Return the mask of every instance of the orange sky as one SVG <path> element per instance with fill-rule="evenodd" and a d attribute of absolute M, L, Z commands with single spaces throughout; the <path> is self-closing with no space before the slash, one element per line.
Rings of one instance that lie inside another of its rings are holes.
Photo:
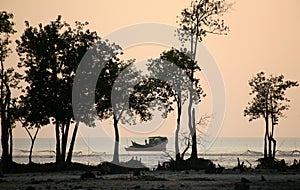
<path fill-rule="evenodd" d="M 300 81 L 299 71 L 300 67 L 300 13 L 298 9 L 300 5 L 300 0 L 254 0 L 250 1 L 244 0 L 236 0 L 232 10 L 224 17 L 231 30 L 228 36 L 211 36 L 206 38 L 204 42 L 216 60 L 223 74 L 226 91 L 226 108 L 225 119 L 219 136 L 226 137 L 261 137 L 263 133 L 263 120 L 251 123 L 243 116 L 243 110 L 250 99 L 249 94 L 248 79 L 260 71 L 264 71 L 270 74 L 284 74 L 286 78 Z M 191 1 L 185 0 L 154 0 L 150 1 L 138 0 L 106 0 L 80 1 L 70 0 L 60 1 L 56 0 L 48 1 L 41 1 L 33 0 L 21 1 L 1 0 L 1 9 L 11 12 L 15 15 L 17 33 L 15 39 L 21 34 L 24 28 L 24 20 L 28 20 L 31 24 L 36 26 L 39 22 L 46 23 L 55 19 L 59 13 L 67 22 L 72 23 L 76 20 L 90 22 L 90 28 L 97 31 L 99 35 L 103 36 L 119 28 L 137 23 L 154 22 L 176 25 L 176 16 L 180 14 L 181 9 Z M 287 118 L 281 119 L 276 132 L 276 136 L 287 137 L 300 137 L 299 128 L 300 110 L 300 88 L 290 90 L 287 94 L 292 101 L 290 110 L 286 112 Z M 158 56 L 162 49 L 161 47 L 149 46 L 145 47 L 137 47 L 126 51 L 127 56 L 140 60 Z M 53 135 L 54 129 L 46 126 L 40 133 L 39 137 L 48 137 Z M 18 127 L 14 133 L 14 137 L 26 137 L 25 131 Z M 12 55 L 7 61 L 8 64 L 15 65 L 17 59 L 16 55 Z M 168 125 L 173 124 L 169 120 Z"/>

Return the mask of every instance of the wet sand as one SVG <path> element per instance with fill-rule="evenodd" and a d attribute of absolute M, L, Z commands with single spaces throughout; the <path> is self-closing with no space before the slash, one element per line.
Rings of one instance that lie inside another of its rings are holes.
<path fill-rule="evenodd" d="M 300 189 L 300 173 L 290 172 L 280 173 L 272 171 L 258 171 L 240 174 L 239 172 L 227 171 L 221 174 L 206 174 L 202 171 L 190 171 L 174 172 L 166 171 L 144 172 L 139 176 L 135 176 L 132 174 L 99 175 L 98 175 L 93 179 L 81 179 L 81 175 L 85 172 L 77 171 L 71 171 L 58 173 L 54 172 L 50 173 L 34 173 L 12 174 L 5 174 L 5 176 L 0 178 L 0 190 L 11 189 L 29 189 L 33 190 L 56 189 L 63 189 L 67 190 L 76 189 L 142 189 L 155 190 L 172 189 L 189 190 L 196 189 L 203 190 L 201 189 L 216 190 L 235 189 L 236 183 L 241 184 L 241 179 L 244 178 L 250 181 L 249 185 L 251 190 L 257 189 L 258 190 L 284 189 L 288 190 L 293 189 Z M 263 175 L 266 181 L 261 180 Z"/>

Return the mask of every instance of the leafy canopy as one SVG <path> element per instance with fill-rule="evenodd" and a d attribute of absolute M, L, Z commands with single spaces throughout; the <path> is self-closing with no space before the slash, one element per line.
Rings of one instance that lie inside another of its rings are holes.
<path fill-rule="evenodd" d="M 64 124 L 73 119 L 72 104 L 72 86 L 75 73 L 80 61 L 88 48 L 92 46 L 95 41 L 99 39 L 96 32 L 92 32 L 88 29 L 85 29 L 88 23 L 75 22 L 75 27 L 73 28 L 67 23 L 62 21 L 60 15 L 56 20 L 44 26 L 40 24 L 36 27 L 30 26 L 29 22 L 25 21 L 26 28 L 20 39 L 16 41 L 17 45 L 17 49 L 20 59 L 18 66 L 23 68 L 25 73 L 24 78 L 28 85 L 26 87 L 24 91 L 25 94 L 21 96 L 21 101 L 24 117 L 26 122 L 32 125 L 45 125 L 51 122 L 57 122 Z"/>
<path fill-rule="evenodd" d="M 257 75 L 250 80 L 249 79 L 249 83 L 251 90 L 249 94 L 253 96 L 252 101 L 248 103 L 248 105 L 244 111 L 244 116 L 249 116 L 249 121 L 251 121 L 260 118 L 260 117 L 267 118 L 271 115 L 273 120 L 274 124 L 278 124 L 279 117 L 284 117 L 284 111 L 289 109 L 290 105 L 288 104 L 290 101 L 286 96 L 286 90 L 290 88 L 295 87 L 299 85 L 297 81 L 284 80 L 284 75 L 275 76 L 271 75 L 267 77 L 264 72 L 261 72 L 256 74 Z"/>

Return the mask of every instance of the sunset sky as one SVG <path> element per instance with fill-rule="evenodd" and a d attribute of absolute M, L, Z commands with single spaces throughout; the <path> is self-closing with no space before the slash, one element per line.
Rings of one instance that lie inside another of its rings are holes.
<path fill-rule="evenodd" d="M 263 119 L 250 123 L 243 115 L 243 111 L 251 97 L 249 95 L 250 89 L 247 81 L 258 72 L 264 71 L 268 74 L 283 74 L 287 79 L 300 81 L 300 10 L 300 1 L 296 0 L 236 0 L 232 8 L 224 17 L 227 24 L 230 28 L 229 36 L 210 36 L 204 39 L 204 43 L 216 60 L 224 78 L 226 93 L 226 107 L 225 118 L 219 136 L 224 137 L 262 137 L 264 129 Z M 64 0 L 41 1 L 35 0 L 20 1 L 2 0 L 0 4 L 1 9 L 13 13 L 17 32 L 13 39 L 17 39 L 24 32 L 24 21 L 27 20 L 36 27 L 38 23 L 46 24 L 56 19 L 58 15 L 62 15 L 63 19 L 72 24 L 76 20 L 90 22 L 89 28 L 96 31 L 100 36 L 104 36 L 124 26 L 148 22 L 163 23 L 178 26 L 176 16 L 179 16 L 182 9 L 189 5 L 190 0 L 154 0 L 150 1 L 140 0 L 100 0 L 86 1 Z M 291 99 L 291 109 L 286 112 L 287 118 L 281 119 L 276 130 L 276 137 L 300 137 L 300 127 L 299 123 L 300 117 L 300 87 L 288 90 L 287 96 Z M 125 50 L 126 56 L 140 60 L 154 57 L 158 57 L 163 47 L 146 46 Z M 54 133 L 54 128 L 47 127 L 40 132 L 39 137 L 52 137 Z M 26 137 L 25 131 L 19 127 L 14 132 L 14 137 Z M 17 57 L 15 53 L 7 60 L 7 64 L 16 66 Z"/>

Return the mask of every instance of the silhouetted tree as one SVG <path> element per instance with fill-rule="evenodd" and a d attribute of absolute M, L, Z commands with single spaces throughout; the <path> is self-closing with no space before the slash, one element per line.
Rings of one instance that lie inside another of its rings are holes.
<path fill-rule="evenodd" d="M 198 127 L 196 128 L 197 132 L 197 141 L 198 145 L 201 145 L 201 137 L 202 139 L 204 135 L 205 137 L 205 133 L 203 132 L 203 128 L 207 127 L 210 120 L 211 120 L 211 116 L 207 115 L 202 115 L 196 124 L 196 125 L 200 127 Z M 180 140 L 185 147 L 186 145 L 186 147 L 182 153 L 181 155 L 181 159 L 183 160 L 186 152 L 189 150 L 192 140 L 190 133 L 191 132 L 182 132 L 181 135 L 182 136 Z M 193 109 L 193 114 L 195 114 L 195 112 Z"/>
<path fill-rule="evenodd" d="M 108 99 L 111 95 L 109 89 L 113 83 L 109 83 L 101 82 L 103 75 L 103 69 L 107 70 L 107 64 L 120 60 L 117 59 L 117 55 L 122 53 L 121 51 L 121 47 L 114 43 L 110 44 L 107 40 L 98 40 L 87 52 L 83 58 L 81 63 L 79 67 L 76 72 L 76 76 L 74 80 L 73 93 L 72 101 L 75 112 L 74 113 L 76 120 L 75 130 L 78 130 L 78 122 L 84 123 L 86 125 L 90 127 L 95 127 L 95 120 L 99 119 L 102 120 L 109 118 L 112 114 L 110 107 L 111 106 L 110 99 Z M 105 82 L 111 82 L 111 78 L 107 77 Z M 71 145 L 74 141 L 75 137 L 73 135 Z M 92 81 L 94 81 L 98 84 L 96 86 Z M 69 154 L 67 159 L 69 159 Z"/>
<path fill-rule="evenodd" d="M 5 60 L 11 52 L 11 50 L 9 46 L 11 42 L 10 38 L 16 31 L 13 29 L 14 23 L 12 20 L 14 15 L 5 11 L 0 11 L 0 60 L 1 66 L 0 71 L 0 75 L 1 85 L 0 83 L 1 97 L 0 105 L 1 113 L 1 143 L 2 147 L 1 168 L 3 171 L 7 167 L 12 160 L 12 130 L 14 122 L 14 118 L 11 111 L 12 105 L 14 99 L 11 94 L 11 89 L 18 88 L 18 84 L 20 80 L 20 75 L 16 72 L 15 72 L 13 68 L 5 68 Z"/>
<path fill-rule="evenodd" d="M 29 158 L 29 163 L 32 163 L 32 154 L 35 142 L 38 134 L 41 128 L 40 126 L 36 126 L 35 128 L 35 132 L 32 134 L 30 131 L 30 129 L 33 129 L 33 127 L 24 127 L 24 128 L 29 136 L 31 141 L 30 149 L 29 151 L 29 155 L 28 160 Z"/>
<path fill-rule="evenodd" d="M 169 90 L 169 101 L 175 102 L 177 109 L 177 124 L 175 134 L 175 148 L 176 160 L 181 159 L 178 138 L 181 122 L 181 116 L 183 104 L 187 100 L 190 89 L 190 85 L 193 85 L 193 90 L 191 91 L 193 98 L 194 103 L 197 103 L 201 101 L 201 96 L 205 96 L 199 82 L 199 79 L 194 79 L 190 78 L 191 72 L 200 71 L 200 69 L 194 61 L 184 52 L 175 49 L 171 49 L 162 53 L 159 59 L 153 60 L 148 65 L 152 75 L 158 78 L 168 80 L 163 82 L 167 82 L 172 87 Z"/>
<path fill-rule="evenodd" d="M 157 110 L 162 111 L 162 117 L 165 118 L 167 117 L 168 113 L 174 110 L 172 106 L 174 101 L 170 101 L 170 97 L 172 97 L 173 90 L 171 85 L 167 82 L 159 79 L 150 77 L 143 80 L 134 86 L 134 90 L 130 96 L 129 103 L 130 114 L 134 114 L 140 117 L 141 122 L 151 120 L 153 116 L 152 112 L 157 109 Z"/>
<path fill-rule="evenodd" d="M 16 41 L 17 45 L 17 51 L 20 58 L 19 67 L 23 68 L 25 72 L 24 78 L 28 85 L 25 90 L 25 94 L 21 98 L 22 103 L 29 111 L 25 122 L 38 127 L 51 123 L 55 124 L 56 144 L 56 162 L 61 163 L 66 161 L 66 153 L 67 143 L 70 126 L 74 121 L 72 106 L 72 87 L 75 73 L 81 59 L 89 47 L 91 47 L 95 41 L 99 39 L 96 33 L 84 28 L 88 23 L 75 22 L 75 27 L 73 28 L 65 22 L 61 22 L 61 15 L 56 20 L 45 26 L 41 24 L 37 27 L 31 27 L 28 21 L 24 22 L 26 27 L 21 39 Z M 78 123 L 77 121 L 72 135 L 76 137 Z M 70 151 L 73 150 L 74 143 L 71 143 Z M 71 157 L 67 160 L 71 161 Z"/>
<path fill-rule="evenodd" d="M 276 150 L 276 141 L 274 138 L 274 128 L 278 123 L 280 117 L 284 117 L 283 112 L 289 108 L 288 102 L 291 101 L 285 97 L 285 91 L 290 88 L 298 86 L 298 82 L 289 80 L 285 81 L 283 75 L 275 76 L 271 75 L 268 77 L 266 77 L 264 72 L 256 73 L 256 76 L 249 80 L 249 84 L 251 89 L 250 95 L 254 96 L 252 101 L 248 103 L 248 105 L 244 111 L 244 116 L 249 116 L 249 122 L 260 118 L 264 118 L 265 122 L 264 148 L 264 158 L 270 157 L 268 158 L 274 159 Z M 267 144 L 270 144 L 268 149 Z M 272 142 L 273 144 L 273 151 L 272 148 Z M 271 125 L 269 124 L 271 120 Z"/>
<path fill-rule="evenodd" d="M 35 122 L 30 122 L 30 120 L 32 116 L 32 110 L 33 106 L 31 104 L 36 102 L 28 100 L 29 96 L 25 98 L 22 94 L 18 99 L 16 99 L 13 105 L 13 110 L 12 110 L 14 114 L 15 120 L 18 121 L 25 130 L 29 137 L 31 142 L 30 148 L 29 149 L 29 153 L 28 157 L 29 163 L 32 163 L 32 154 L 35 142 L 38 134 L 41 128 L 41 125 L 47 124 L 47 120 L 40 118 L 41 120 Z"/>
<path fill-rule="evenodd" d="M 132 65 L 135 60 L 124 61 L 118 60 L 117 55 L 121 52 L 118 52 L 115 57 L 106 62 L 104 68 L 102 69 L 98 79 L 96 90 L 96 107 L 98 115 L 101 120 L 111 118 L 112 116 L 115 134 L 115 143 L 114 148 L 113 163 L 119 163 L 119 144 L 120 138 L 118 125 L 119 121 L 126 122 L 131 122 L 124 117 L 124 114 L 130 112 L 129 106 L 129 102 L 125 99 L 129 100 L 129 95 L 133 90 L 133 85 L 138 79 L 138 73 Z"/>
<path fill-rule="evenodd" d="M 229 9 L 230 5 L 225 3 L 225 0 L 192 0 L 190 6 L 182 10 L 181 15 L 179 19 L 179 23 L 181 30 L 178 31 L 179 36 L 180 40 L 184 43 L 189 40 L 190 44 L 190 48 L 188 54 L 194 61 L 196 57 L 197 47 L 198 42 L 202 42 L 204 37 L 210 34 L 215 34 L 220 35 L 227 34 L 229 28 L 225 25 L 224 20 L 219 18 Z M 191 121 L 193 121 L 192 110 L 192 103 L 193 105 L 192 94 L 189 99 L 188 113 L 189 119 L 189 127 L 191 132 L 192 138 L 192 149 L 191 158 L 197 158 L 197 145 L 196 124 Z M 195 78 L 195 71 L 191 69 L 190 76 L 193 82 Z M 190 90 L 192 90 L 194 86 L 190 86 Z"/>
<path fill-rule="evenodd" d="M 98 115 L 101 120 L 112 118 L 114 127 L 115 135 L 114 153 L 113 158 L 113 163 L 119 163 L 119 143 L 120 139 L 119 128 L 119 122 L 130 124 L 135 124 L 138 118 L 142 122 L 152 119 L 152 115 L 151 111 L 154 109 L 161 109 L 166 108 L 162 116 L 165 116 L 171 107 L 168 107 L 168 98 L 167 93 L 162 93 L 163 89 L 167 89 L 166 84 L 162 84 L 158 80 L 151 78 L 147 79 L 133 66 L 134 60 L 123 61 L 118 58 L 118 55 L 122 53 L 120 47 L 115 49 L 115 51 L 111 59 L 104 61 L 105 65 L 101 71 L 98 80 L 96 90 L 96 108 Z"/>

